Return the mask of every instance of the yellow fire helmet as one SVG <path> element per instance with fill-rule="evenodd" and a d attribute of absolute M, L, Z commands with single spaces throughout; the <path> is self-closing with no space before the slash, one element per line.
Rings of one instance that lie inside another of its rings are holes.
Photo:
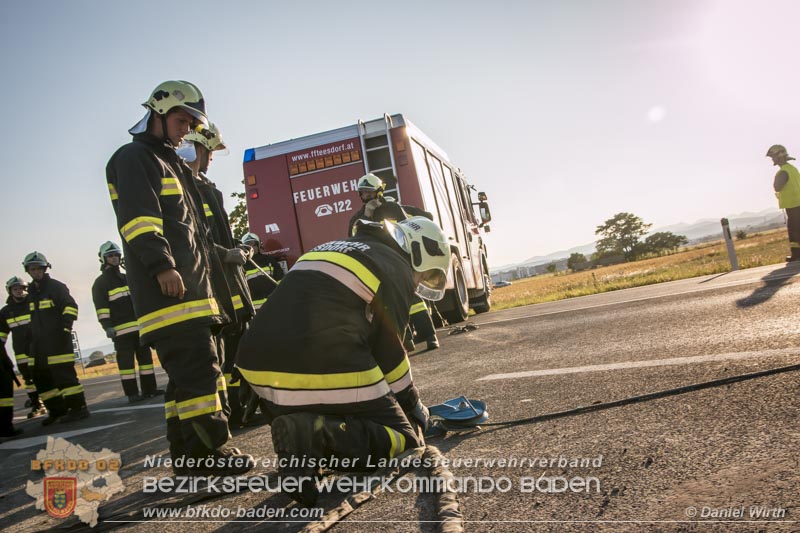
<path fill-rule="evenodd" d="M 385 186 L 384 182 L 375 174 L 369 173 L 360 178 L 358 182 L 358 192 L 367 191 L 381 192 L 384 190 Z"/>
<path fill-rule="evenodd" d="M 177 108 L 183 109 L 203 124 L 208 124 L 206 113 L 204 98 L 199 88 L 190 82 L 179 80 L 171 80 L 159 84 L 153 91 L 148 101 L 141 104 L 160 115 L 164 115 L 172 109 Z"/>
<path fill-rule="evenodd" d="M 417 216 L 395 223 L 384 221 L 384 225 L 394 239 L 406 253 L 410 256 L 412 268 L 416 271 L 424 274 L 423 279 L 419 282 L 416 293 L 420 297 L 429 300 L 437 301 L 443 298 L 448 273 L 450 269 L 451 255 L 448 239 L 442 230 L 437 224 L 425 217 Z"/>
<path fill-rule="evenodd" d="M 766 154 L 767 157 L 773 157 L 778 158 L 782 156 L 787 160 L 795 160 L 795 158 L 789 156 L 787 150 L 784 146 L 775 144 L 771 146 L 768 150 Z"/>
<path fill-rule="evenodd" d="M 46 268 L 52 268 L 52 265 L 48 261 L 44 254 L 37 251 L 35 251 L 26 255 L 23 261 L 23 265 L 27 273 L 28 268 L 32 266 L 40 266 Z"/>
<path fill-rule="evenodd" d="M 225 144 L 217 127 L 214 123 L 209 123 L 208 126 L 203 125 L 199 125 L 191 132 L 184 137 L 184 142 L 195 142 L 200 144 L 210 151 L 212 151 L 220 155 L 227 155 L 229 151 Z"/>
<path fill-rule="evenodd" d="M 17 276 L 13 276 L 13 277 L 9 279 L 6 283 L 6 288 L 9 293 L 14 286 L 21 286 L 24 290 L 29 286 L 24 280 Z"/>

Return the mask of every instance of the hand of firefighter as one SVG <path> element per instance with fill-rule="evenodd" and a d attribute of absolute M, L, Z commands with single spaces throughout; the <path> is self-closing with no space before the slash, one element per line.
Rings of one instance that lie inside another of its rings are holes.
<path fill-rule="evenodd" d="M 364 212 L 366 217 L 371 219 L 375 211 L 381 204 L 380 198 L 374 198 L 365 204 L 364 208 Z"/>
<path fill-rule="evenodd" d="M 238 247 L 227 250 L 223 257 L 223 261 L 229 264 L 233 264 L 241 266 L 245 264 L 248 258 L 247 252 Z"/>
<path fill-rule="evenodd" d="M 419 423 L 423 430 L 423 432 L 427 430 L 429 421 L 430 415 L 428 408 L 419 400 L 414 408 L 414 409 L 407 414 L 411 416 L 417 423 Z"/>
<path fill-rule="evenodd" d="M 243 244 L 242 244 L 237 247 L 240 249 L 246 254 L 246 260 L 251 260 L 254 255 L 255 251 L 254 250 L 251 246 Z"/>
<path fill-rule="evenodd" d="M 174 269 L 168 269 L 157 274 L 157 280 L 160 286 L 161 291 L 164 295 L 177 298 L 182 299 L 186 291 L 181 275 Z"/>
<path fill-rule="evenodd" d="M 113 339 L 116 335 L 114 328 L 110 327 L 104 329 L 108 338 Z"/>
<path fill-rule="evenodd" d="M 228 383 L 232 385 L 237 383 L 242 379 L 242 375 L 238 367 L 234 367 L 231 373 L 231 377 Z"/>

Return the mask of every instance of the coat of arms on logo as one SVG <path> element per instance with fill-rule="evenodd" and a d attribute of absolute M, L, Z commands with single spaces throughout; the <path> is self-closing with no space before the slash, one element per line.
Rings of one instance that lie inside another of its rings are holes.
<path fill-rule="evenodd" d="M 45 508 L 48 514 L 56 518 L 65 518 L 71 515 L 75 509 L 77 498 L 77 478 L 73 477 L 46 477 L 44 480 L 44 500 Z"/>

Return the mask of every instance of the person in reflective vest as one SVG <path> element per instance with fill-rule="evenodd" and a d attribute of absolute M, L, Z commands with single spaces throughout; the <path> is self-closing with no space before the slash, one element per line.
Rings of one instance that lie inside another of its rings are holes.
<path fill-rule="evenodd" d="M 98 321 L 114 344 L 119 374 L 124 393 L 130 404 L 150 398 L 164 395 L 164 391 L 157 388 L 151 348 L 139 342 L 139 325 L 132 305 L 126 276 L 121 270 L 124 264 L 121 248 L 115 243 L 108 241 L 101 245 L 98 255 L 101 265 L 101 275 L 93 282 L 92 295 Z M 137 384 L 136 361 L 139 366 L 139 379 L 141 383 L 141 395 Z"/>
<path fill-rule="evenodd" d="M 360 221 L 354 237 L 322 244 L 301 256 L 259 311 L 240 343 L 236 366 L 260 398 L 271 419 L 273 445 L 279 459 L 279 473 L 285 477 L 313 476 L 318 472 L 311 466 L 292 467 L 293 459 L 304 457 L 346 459 L 356 468 L 369 468 L 368 461 L 394 458 L 424 443 L 421 430 L 427 425 L 428 414 L 416 388 L 402 340 L 409 318 L 408 310 L 415 294 L 436 301 L 443 296 L 451 258 L 448 241 L 441 229 L 429 219 L 414 217 L 397 223 Z M 318 494 L 312 481 L 289 495 L 308 506 L 313 504 Z"/>
<path fill-rule="evenodd" d="M 244 410 L 239 394 L 240 380 L 232 377 L 236 352 L 239 341 L 248 323 L 255 313 L 243 267 L 250 256 L 250 248 L 238 248 L 232 233 L 227 213 L 224 207 L 224 195 L 206 175 L 215 154 L 225 155 L 229 152 L 216 125 L 210 123 L 208 126 L 201 125 L 184 137 L 183 143 L 177 151 L 178 155 L 184 158 L 192 172 L 202 199 L 205 221 L 209 227 L 215 250 L 224 258 L 225 278 L 231 289 L 232 305 L 235 311 L 232 322 L 217 334 L 217 346 L 219 358 L 225 380 L 225 389 L 218 391 L 223 397 L 223 406 L 229 406 L 227 414 L 229 429 L 241 428 Z"/>
<path fill-rule="evenodd" d="M 21 277 L 15 276 L 6 281 L 6 288 L 9 295 L 5 305 L 0 311 L 0 342 L 5 343 L 9 335 L 12 337 L 12 345 L 15 356 L 17 367 L 24 380 L 26 391 L 30 400 L 31 410 L 26 417 L 31 418 L 46 414 L 46 409 L 41 400 L 36 384 L 33 361 L 28 355 L 30 340 L 30 316 L 29 305 L 27 301 L 27 284 Z"/>
<path fill-rule="evenodd" d="M 72 326 L 78 315 L 78 306 L 65 284 L 50 277 L 46 270 L 52 267 L 43 253 L 35 251 L 27 255 L 22 264 L 32 280 L 29 286 L 28 299 L 31 318 L 31 343 L 30 353 L 38 372 L 44 373 L 48 371 L 63 400 L 63 405 L 68 411 L 61 421 L 68 422 L 87 418 L 90 414 L 86 404 L 83 385 L 79 381 L 75 368 L 75 355 L 72 336 Z M 51 412 L 51 417 L 56 413 Z"/>
<path fill-rule="evenodd" d="M 246 472 L 254 466 L 253 458 L 227 445 L 230 435 L 219 390 L 225 386 L 217 355 L 215 334 L 230 321 L 235 312 L 229 287 L 225 281 L 222 259 L 215 251 L 204 217 L 201 198 L 190 170 L 174 151 L 193 127 L 207 123 L 204 98 L 198 87 L 186 81 L 170 80 L 157 86 L 143 105 L 146 109 L 144 117 L 129 130 L 134 140 L 115 151 L 106 167 L 106 180 L 122 241 L 131 296 L 138 319 L 141 342 L 154 347 L 169 379 L 165 399 L 167 435 L 175 473 L 179 475 L 234 475 Z"/>
<path fill-rule="evenodd" d="M 785 209 L 787 220 L 787 226 L 790 250 L 790 255 L 785 258 L 787 262 L 800 260 L 800 174 L 795 166 L 787 162 L 796 159 L 789 156 L 785 147 L 781 145 L 773 145 L 768 150 L 766 156 L 771 158 L 774 165 L 780 167 L 773 180 L 773 187 L 779 202 L 779 208 Z"/>

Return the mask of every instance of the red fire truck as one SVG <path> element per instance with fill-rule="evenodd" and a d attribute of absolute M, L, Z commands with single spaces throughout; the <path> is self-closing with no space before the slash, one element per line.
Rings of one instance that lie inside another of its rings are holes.
<path fill-rule="evenodd" d="M 300 255 L 321 243 L 348 237 L 348 221 L 362 205 L 357 192 L 357 180 L 369 171 L 382 178 L 386 184 L 385 195 L 404 205 L 420 207 L 434 215 L 434 219 L 451 239 L 453 262 L 444 299 L 437 303 L 437 309 L 448 322 L 460 322 L 467 318 L 470 306 L 478 313 L 490 310 L 491 282 L 483 233 L 489 231 L 490 214 L 485 193 L 477 193 L 477 202 L 471 198 L 476 189 L 467 183 L 461 171 L 435 143 L 401 114 L 397 114 L 299 138 L 246 150 L 244 160 L 244 170 L 248 217 L 250 230 L 260 236 L 264 253 L 276 255 L 291 267 Z"/>

